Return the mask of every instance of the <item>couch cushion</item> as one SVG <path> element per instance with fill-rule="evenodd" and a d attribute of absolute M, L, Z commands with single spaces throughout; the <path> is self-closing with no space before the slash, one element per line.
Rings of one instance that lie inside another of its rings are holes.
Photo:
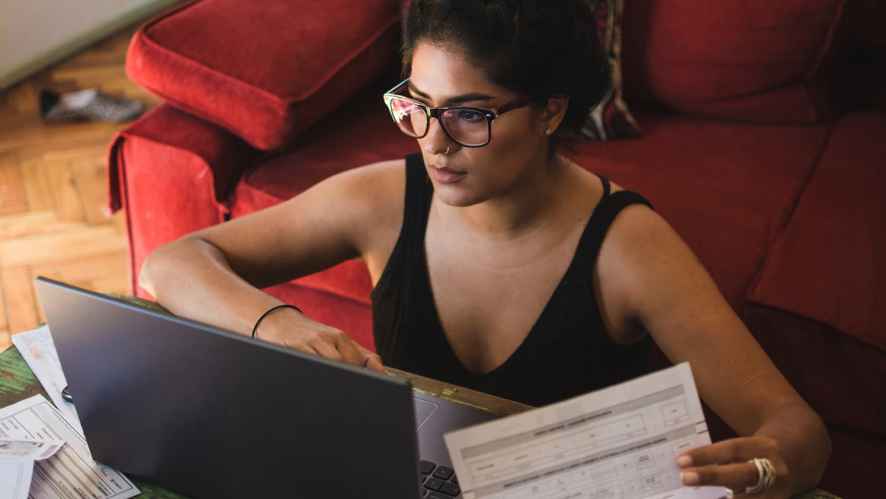
<path fill-rule="evenodd" d="M 644 129 L 644 136 L 637 140 L 602 143 L 582 143 L 564 152 L 591 170 L 608 176 L 616 182 L 649 198 L 657 210 L 676 230 L 699 257 L 733 307 L 739 309 L 772 241 L 782 228 L 827 140 L 830 126 L 770 126 L 714 121 L 678 115 L 638 114 Z"/>
<path fill-rule="evenodd" d="M 886 352 L 886 250 L 886 170 L 882 167 L 886 154 L 886 112 L 851 113 L 838 122 L 822 158 L 784 232 L 778 239 L 766 262 L 759 280 L 750 296 L 755 302 L 816 319 Z"/>
<path fill-rule="evenodd" d="M 742 317 L 761 345 L 791 384 L 828 424 L 866 432 L 886 439 L 886 385 L 870 381 L 886 379 L 886 353 L 819 322 L 769 307 L 749 304 L 745 309 Z"/>
<path fill-rule="evenodd" d="M 763 123 L 809 123 L 819 121 L 826 111 L 820 71 L 831 47 L 833 35 L 842 15 L 845 0 L 719 0 L 715 2 L 704 0 L 632 0 L 627 3 L 625 17 L 625 79 L 629 101 L 652 100 L 678 112 Z"/>
<path fill-rule="evenodd" d="M 397 60 L 399 4 L 398 0 L 362 0 L 358 9 L 352 0 L 268 0 L 257 2 L 234 0 L 205 0 L 192 3 L 148 23 L 133 37 L 127 59 L 127 72 L 132 79 L 179 107 L 226 128 L 261 150 L 277 148 L 348 99 L 359 88 Z"/>
<path fill-rule="evenodd" d="M 856 432 L 840 427 L 830 427 L 829 432 L 832 443 L 832 451 L 829 462 L 819 485 L 821 489 L 836 494 L 844 498 L 869 498 L 876 497 L 877 491 L 882 489 L 882 461 L 886 440 L 863 432 Z M 816 497 L 815 493 L 806 497 Z M 829 495 L 817 497 L 833 497 Z"/>
<path fill-rule="evenodd" d="M 741 305 L 751 281 L 761 266 L 768 246 L 782 227 L 826 141 L 829 128 L 824 125 L 797 127 L 763 126 L 707 121 L 689 117 L 643 114 L 644 137 L 631 141 L 585 142 L 563 151 L 581 164 L 649 197 L 659 211 L 670 221 L 707 266 L 733 307 Z M 301 137 L 291 152 L 277 156 L 249 173 L 237 188 L 232 206 L 235 217 L 294 196 L 328 175 L 366 163 L 400 157 L 418 149 L 415 141 L 398 132 L 374 93 L 366 93 Z M 340 267 L 302 280 L 309 285 L 368 303 L 369 280 L 362 265 L 352 262 Z"/>

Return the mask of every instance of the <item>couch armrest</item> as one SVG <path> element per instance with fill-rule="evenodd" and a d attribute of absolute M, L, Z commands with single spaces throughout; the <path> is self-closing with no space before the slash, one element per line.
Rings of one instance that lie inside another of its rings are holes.
<path fill-rule="evenodd" d="M 149 112 L 129 127 L 115 135 L 111 145 L 108 164 L 109 170 L 110 207 L 113 212 L 123 208 L 125 193 L 123 178 L 127 166 L 119 155 L 119 148 L 126 139 L 139 138 L 188 153 L 203 161 L 206 173 L 212 182 L 215 200 L 222 202 L 232 191 L 241 174 L 260 153 L 238 138 L 223 129 L 164 104 Z"/>
<path fill-rule="evenodd" d="M 137 277 L 142 261 L 156 247 L 189 233 L 224 221 L 228 212 L 226 201 L 244 170 L 254 163 L 259 153 L 227 131 L 166 105 L 161 105 L 115 136 L 109 151 L 108 167 L 111 211 L 125 210 L 130 247 L 133 294 L 147 296 L 138 286 Z"/>
<path fill-rule="evenodd" d="M 127 56 L 126 69 L 130 78 L 177 107 L 225 128 L 261 150 L 274 150 L 286 145 L 301 132 L 341 105 L 360 88 L 389 67 L 397 65 L 400 0 L 323 0 L 266 0 L 259 2 L 219 0 L 204 0 L 189 3 L 144 25 L 133 37 Z"/>

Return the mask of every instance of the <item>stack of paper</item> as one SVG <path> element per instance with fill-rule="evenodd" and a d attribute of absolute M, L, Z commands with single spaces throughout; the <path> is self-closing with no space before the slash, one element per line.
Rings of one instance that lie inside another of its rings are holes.
<path fill-rule="evenodd" d="M 124 475 L 93 461 L 74 406 L 61 398 L 61 391 L 67 384 L 48 328 L 43 328 L 13 336 L 13 342 L 55 404 L 38 395 L 4 408 L 0 410 L 0 499 L 58 499 L 74 497 L 87 497 L 97 499 L 126 499 L 141 493 Z"/>

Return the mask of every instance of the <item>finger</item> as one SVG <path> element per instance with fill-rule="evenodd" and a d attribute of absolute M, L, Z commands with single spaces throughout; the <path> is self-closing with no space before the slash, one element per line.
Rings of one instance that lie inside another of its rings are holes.
<path fill-rule="evenodd" d="M 300 342 L 299 343 L 285 344 L 285 346 L 291 349 L 296 350 L 300 352 L 309 354 L 314 355 L 322 356 L 314 347 L 306 343 Z"/>
<path fill-rule="evenodd" d="M 728 487 L 739 493 L 743 492 L 746 488 L 755 485 L 759 478 L 756 466 L 751 463 L 737 463 L 739 464 L 711 465 L 686 469 L 681 472 L 681 478 L 684 485 L 696 486 L 705 485 L 714 485 Z"/>
<path fill-rule="evenodd" d="M 742 463 L 754 458 L 773 457 L 775 450 L 775 445 L 772 439 L 765 437 L 742 437 L 725 440 L 717 443 L 696 448 L 688 451 L 678 456 L 677 461 L 681 467 L 697 467 L 718 464 Z"/>
<path fill-rule="evenodd" d="M 370 354 L 367 358 L 365 362 L 367 368 L 371 369 L 380 373 L 385 373 L 385 369 L 381 357 L 376 354 Z"/>
<path fill-rule="evenodd" d="M 339 351 L 346 362 L 357 365 L 363 365 L 366 357 L 362 351 L 360 350 L 355 342 L 345 334 L 342 334 L 336 338 L 336 345 Z"/>
<path fill-rule="evenodd" d="M 343 361 L 342 356 L 339 351 L 334 345 L 321 340 L 318 340 L 311 343 L 310 344 L 318 353 L 322 357 L 338 361 Z"/>
<path fill-rule="evenodd" d="M 356 347 L 360 350 L 364 357 L 368 356 L 373 355 L 376 353 L 364 347 L 358 343 L 355 342 Z"/>
<path fill-rule="evenodd" d="M 368 368 L 381 373 L 385 372 L 384 364 L 380 355 L 365 348 L 358 344 L 356 344 L 360 350 L 364 357 L 363 365 Z"/>

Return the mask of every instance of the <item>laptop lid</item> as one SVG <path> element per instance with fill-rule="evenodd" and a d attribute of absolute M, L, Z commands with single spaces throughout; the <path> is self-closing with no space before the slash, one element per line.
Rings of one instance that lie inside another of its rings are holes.
<path fill-rule="evenodd" d="M 417 450 L 412 389 L 407 382 L 352 366 L 302 354 L 196 322 L 164 314 L 39 276 L 35 284 L 94 459 L 122 471 L 193 497 L 281 497 L 322 498 L 380 497 L 417 498 Z"/>

